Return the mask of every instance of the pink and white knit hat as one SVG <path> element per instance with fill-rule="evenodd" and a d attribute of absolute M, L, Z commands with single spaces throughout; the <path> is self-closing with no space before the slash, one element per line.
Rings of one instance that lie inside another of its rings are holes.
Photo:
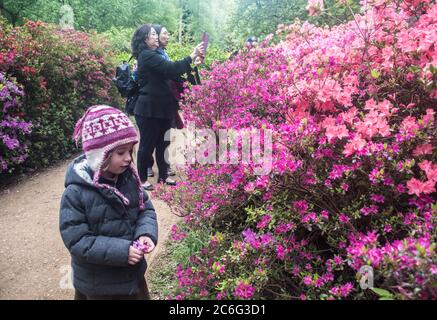
<path fill-rule="evenodd" d="M 133 124 L 125 114 L 116 108 L 104 105 L 97 105 L 89 108 L 77 123 L 74 130 L 73 137 L 77 144 L 80 139 L 82 140 L 82 148 L 84 152 L 89 166 L 94 172 L 93 182 L 97 187 L 110 189 L 114 191 L 123 201 L 127 206 L 130 201 L 115 188 L 105 184 L 100 184 L 99 181 L 101 174 L 101 168 L 110 151 L 120 146 L 130 143 L 136 144 L 139 141 L 137 132 Z M 131 163 L 131 168 L 137 180 L 140 198 L 140 207 L 144 208 L 144 198 L 140 180 L 135 167 Z"/>

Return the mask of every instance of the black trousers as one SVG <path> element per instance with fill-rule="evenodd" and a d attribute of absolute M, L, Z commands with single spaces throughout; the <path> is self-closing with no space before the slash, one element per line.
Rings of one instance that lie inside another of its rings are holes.
<path fill-rule="evenodd" d="M 139 287 L 139 291 L 137 294 L 133 295 L 100 295 L 92 296 L 86 295 L 82 293 L 76 289 L 75 292 L 74 300 L 151 300 L 151 299 L 148 287 L 146 282 L 144 279 L 144 282 L 140 282 Z"/>
<path fill-rule="evenodd" d="M 168 178 L 168 173 L 169 163 L 166 162 L 165 157 L 165 149 L 169 146 L 169 142 L 164 140 L 165 134 L 171 127 L 171 119 L 166 119 L 148 118 L 139 116 L 135 116 L 136 121 L 140 132 L 140 143 L 138 153 L 138 171 L 141 181 L 145 182 L 148 178 L 146 169 L 153 166 L 153 152 L 156 148 L 155 156 L 159 172 L 159 180 L 164 180 Z"/>

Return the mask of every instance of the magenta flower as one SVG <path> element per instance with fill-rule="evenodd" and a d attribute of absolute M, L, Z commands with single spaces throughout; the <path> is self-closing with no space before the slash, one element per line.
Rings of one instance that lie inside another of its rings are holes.
<path fill-rule="evenodd" d="M 303 279 L 303 283 L 307 286 L 311 286 L 313 283 L 312 278 L 309 276 L 305 276 Z"/>
<path fill-rule="evenodd" d="M 384 203 L 385 199 L 385 197 L 381 195 L 372 194 L 371 196 L 371 200 L 374 202 L 379 203 Z"/>
<path fill-rule="evenodd" d="M 264 229 L 270 222 L 272 218 L 271 216 L 267 214 L 268 215 L 263 215 L 260 221 L 258 222 L 257 227 L 259 229 Z"/>
<path fill-rule="evenodd" d="M 145 253 L 148 253 L 149 249 L 149 244 L 147 243 L 142 243 L 138 241 L 136 241 L 133 243 L 133 247 L 136 249 Z"/>
<path fill-rule="evenodd" d="M 255 289 L 249 284 L 245 282 L 240 282 L 237 286 L 234 292 L 234 296 L 237 298 L 246 299 L 251 299 L 253 296 L 255 292 Z"/>
<path fill-rule="evenodd" d="M 344 223 L 348 223 L 350 221 L 349 217 L 344 214 L 340 214 L 339 218 L 340 222 Z"/>
<path fill-rule="evenodd" d="M 285 250 L 283 246 L 281 245 L 277 245 L 276 250 L 276 252 L 278 259 L 283 260 L 285 259 Z"/>

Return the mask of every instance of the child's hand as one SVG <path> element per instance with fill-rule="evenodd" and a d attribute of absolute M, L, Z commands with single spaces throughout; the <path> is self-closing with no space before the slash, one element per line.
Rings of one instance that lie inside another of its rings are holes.
<path fill-rule="evenodd" d="M 130 246 L 129 251 L 128 261 L 129 265 L 134 265 L 144 259 L 144 255 L 143 252 L 137 249 L 132 246 Z"/>
<path fill-rule="evenodd" d="M 138 241 L 141 247 L 142 252 L 146 254 L 150 253 L 155 249 L 155 245 L 152 240 L 148 237 L 147 236 L 143 236 L 139 238 Z"/>

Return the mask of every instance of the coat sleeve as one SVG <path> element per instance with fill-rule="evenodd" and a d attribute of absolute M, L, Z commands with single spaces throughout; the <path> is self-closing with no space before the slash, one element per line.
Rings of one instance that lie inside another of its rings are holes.
<path fill-rule="evenodd" d="M 161 55 L 155 52 L 146 49 L 140 57 L 143 61 L 146 66 L 151 69 L 159 73 L 166 79 L 175 79 L 184 74 L 191 72 L 191 64 L 192 60 L 191 57 L 187 57 L 181 60 L 173 62 L 167 60 Z"/>
<path fill-rule="evenodd" d="M 60 230 L 61 236 L 65 245 L 72 255 L 84 259 L 88 262 L 94 264 L 114 266 L 128 266 L 128 257 L 131 241 L 123 239 L 96 235 L 90 230 L 85 212 L 80 195 L 80 191 L 73 186 L 69 186 L 65 191 L 62 198 L 60 212 Z"/>
<path fill-rule="evenodd" d="M 139 212 L 139 214 L 136 225 L 135 231 L 135 235 L 134 239 L 137 239 L 142 236 L 148 236 L 156 245 L 158 242 L 158 229 L 157 218 L 155 210 L 153 205 L 148 196 L 146 192 L 144 192 L 145 205 L 145 209 Z"/>

